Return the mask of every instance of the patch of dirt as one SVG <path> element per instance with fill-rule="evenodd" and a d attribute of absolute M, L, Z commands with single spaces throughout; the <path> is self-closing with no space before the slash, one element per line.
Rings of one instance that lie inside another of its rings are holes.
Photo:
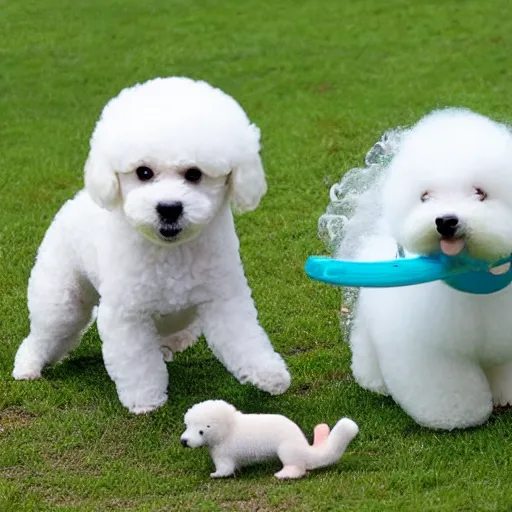
<path fill-rule="evenodd" d="M 35 419 L 34 415 L 25 411 L 20 407 L 16 406 L 12 406 L 1 410 L 0 413 L 0 434 L 4 432 L 18 428 L 21 428 L 26 426 Z"/>
<path fill-rule="evenodd" d="M 349 373 L 339 370 L 333 370 L 329 372 L 328 372 L 325 378 L 328 381 L 352 381 L 353 379 L 352 375 Z"/>
<path fill-rule="evenodd" d="M 29 476 L 33 476 L 33 473 L 30 469 L 19 466 L 11 466 L 7 467 L 0 467 L 0 477 L 4 478 L 11 481 L 19 481 Z"/>
<path fill-rule="evenodd" d="M 135 500 L 123 499 L 118 498 L 116 499 L 107 500 L 106 505 L 108 505 L 109 509 L 122 509 L 120 510 L 136 509 L 140 503 Z"/>
<path fill-rule="evenodd" d="M 45 492 L 44 501 L 49 504 L 56 507 L 69 507 L 78 508 L 86 506 L 93 506 L 98 510 L 106 511 L 107 510 L 135 510 L 140 503 L 134 500 L 117 498 L 110 499 L 103 501 L 96 501 L 92 502 L 72 495 L 64 495 L 52 496 L 50 492 Z"/>
<path fill-rule="evenodd" d="M 296 346 L 298 347 L 294 347 L 287 352 L 287 355 L 294 355 L 311 351 L 313 349 L 310 347 L 304 347 Z"/>
<path fill-rule="evenodd" d="M 126 446 L 113 444 L 108 446 L 103 444 L 101 447 L 102 459 L 98 454 L 100 447 L 94 445 L 94 448 L 88 447 L 71 447 L 67 449 L 57 451 L 50 449 L 41 453 L 44 459 L 53 469 L 66 471 L 71 474 L 82 474 L 90 476 L 100 477 L 103 471 L 102 458 L 113 460 L 120 459 L 126 455 Z"/>
<path fill-rule="evenodd" d="M 300 394 L 309 392 L 312 388 L 312 385 L 310 384 L 304 384 L 299 386 L 295 389 L 295 390 L 296 393 Z"/>
<path fill-rule="evenodd" d="M 335 142 L 330 142 L 327 147 L 327 152 L 330 154 L 334 154 L 341 153 L 343 150 L 344 149 L 339 143 Z M 326 186 L 330 185 L 328 184 L 330 183 L 326 183 Z"/>
<path fill-rule="evenodd" d="M 221 509 L 228 512 L 277 512 L 293 510 L 295 500 L 288 501 L 285 503 L 271 504 L 266 497 L 262 496 L 260 497 L 256 497 L 245 500 L 225 502 L 220 504 Z"/>
<path fill-rule="evenodd" d="M 297 386 L 294 390 L 297 394 L 307 394 L 310 392 L 329 385 L 338 385 L 342 382 L 348 382 L 353 381 L 353 376 L 349 373 L 337 369 L 328 372 L 319 379 L 310 381 Z"/>
<path fill-rule="evenodd" d="M 316 92 L 321 94 L 324 93 L 331 91 L 334 89 L 333 85 L 325 82 L 320 84 L 316 87 Z"/>

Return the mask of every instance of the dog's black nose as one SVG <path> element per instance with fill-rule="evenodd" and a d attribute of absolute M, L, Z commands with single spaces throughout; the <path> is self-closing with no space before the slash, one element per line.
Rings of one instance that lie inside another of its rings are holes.
<path fill-rule="evenodd" d="M 453 215 L 447 215 L 436 218 L 435 222 L 436 224 L 437 230 L 441 236 L 445 237 L 450 238 L 454 237 L 457 231 L 459 224 L 459 220 L 457 216 Z"/>
<path fill-rule="evenodd" d="M 173 223 L 177 221 L 183 212 L 183 204 L 180 202 L 171 202 L 169 203 L 158 203 L 156 207 L 157 212 L 163 221 L 169 223 Z"/>
<path fill-rule="evenodd" d="M 187 447 L 189 447 L 188 442 L 186 439 L 181 439 L 181 442 L 182 446 L 186 448 Z"/>

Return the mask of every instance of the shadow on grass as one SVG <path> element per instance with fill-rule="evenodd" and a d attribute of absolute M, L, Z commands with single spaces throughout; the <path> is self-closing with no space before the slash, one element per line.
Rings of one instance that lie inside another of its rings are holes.
<path fill-rule="evenodd" d="M 322 478 L 328 475 L 340 475 L 350 473 L 357 473 L 363 471 L 378 471 L 378 468 L 372 469 L 369 465 L 367 460 L 359 455 L 348 454 L 343 456 L 338 464 L 322 468 L 312 470 L 308 470 L 307 474 L 305 478 Z M 238 478 L 242 478 L 246 481 L 259 481 L 263 478 L 269 478 L 282 469 L 282 465 L 278 459 L 267 462 L 257 463 L 243 467 L 237 470 L 235 476 L 223 481 L 227 481 Z M 292 483 L 297 481 L 293 479 L 280 480 L 273 478 L 274 482 Z"/>
<path fill-rule="evenodd" d="M 169 384 L 168 388 L 170 399 L 173 397 L 201 399 L 220 398 L 233 395 L 233 388 L 239 385 L 232 375 L 212 356 L 205 356 L 182 358 L 178 356 L 176 360 L 167 364 L 169 376 Z M 106 386 L 113 386 L 113 382 L 106 371 L 101 352 L 88 355 L 74 355 L 56 365 L 46 368 L 43 373 L 43 377 L 49 382 L 66 384 L 79 383 L 79 387 L 83 389 L 104 391 Z M 247 400 L 247 405 L 253 404 L 255 400 L 259 402 L 258 397 L 263 398 L 268 395 L 253 388 Z"/>
<path fill-rule="evenodd" d="M 506 417 L 512 412 L 512 406 L 500 406 L 494 408 L 492 413 L 488 420 L 484 424 L 476 426 L 456 429 L 450 431 L 433 429 L 419 425 L 411 419 L 409 424 L 402 431 L 402 435 L 405 437 L 422 437 L 426 435 L 434 435 L 444 437 L 466 436 L 480 431 L 487 426 L 500 422 L 502 420 L 501 416 Z"/>
<path fill-rule="evenodd" d="M 99 383 L 104 383 L 109 378 L 104 366 L 101 354 L 94 354 L 85 356 L 71 357 L 54 366 L 47 367 L 43 372 L 43 377 L 50 381 L 65 381 L 74 380 L 79 377 L 81 382 L 85 385 L 96 385 Z"/>

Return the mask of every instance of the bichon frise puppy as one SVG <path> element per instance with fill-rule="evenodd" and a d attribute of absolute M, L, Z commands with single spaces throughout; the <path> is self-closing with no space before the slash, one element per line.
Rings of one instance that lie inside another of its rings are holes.
<path fill-rule="evenodd" d="M 17 379 L 37 379 L 45 365 L 59 361 L 78 343 L 96 305 L 98 326 L 106 369 L 115 383 L 121 403 L 134 413 L 148 412 L 166 403 L 168 376 L 165 360 L 194 342 L 202 332 L 215 355 L 242 384 L 248 382 L 272 394 L 282 393 L 289 387 L 290 377 L 283 359 L 275 352 L 259 321 L 239 255 L 239 246 L 229 202 L 243 212 L 257 207 L 267 188 L 260 156 L 259 132 L 234 99 L 206 83 L 185 78 L 175 77 L 153 80 L 124 90 L 106 105 L 92 135 L 85 171 L 85 190 L 64 205 L 52 223 L 42 243 L 30 279 L 28 291 L 31 330 L 16 354 L 13 376 Z"/>
<path fill-rule="evenodd" d="M 335 464 L 339 461 L 351 440 L 356 436 L 359 430 L 357 424 L 348 418 L 341 418 L 330 433 L 327 424 L 318 425 L 315 431 L 315 442 L 311 447 L 301 429 L 289 419 L 281 415 L 267 414 L 243 414 L 231 405 L 221 400 L 209 400 L 195 405 L 187 411 L 184 419 L 186 428 L 180 439 L 183 446 L 194 448 L 204 446 L 209 448 L 216 470 L 210 476 L 214 478 L 231 476 L 237 468 L 252 463 L 277 458 L 281 460 L 283 467 L 275 476 L 282 479 L 303 477 L 307 470 L 324 467 Z"/>
<path fill-rule="evenodd" d="M 364 388 L 391 395 L 416 422 L 427 427 L 442 429 L 464 428 L 481 424 L 490 416 L 493 405 L 512 404 L 512 286 L 487 296 L 456 291 L 442 280 L 426 284 L 392 289 L 360 289 L 350 340 L 353 355 L 352 368 L 356 379 Z M 372 235 L 364 237 L 358 259 L 364 261 L 394 259 L 400 246 L 406 254 L 427 255 L 442 252 L 449 255 L 465 250 L 473 257 L 493 262 L 512 254 L 512 135 L 508 128 L 480 115 L 461 109 L 434 111 L 405 133 L 379 187 L 382 214 Z"/>

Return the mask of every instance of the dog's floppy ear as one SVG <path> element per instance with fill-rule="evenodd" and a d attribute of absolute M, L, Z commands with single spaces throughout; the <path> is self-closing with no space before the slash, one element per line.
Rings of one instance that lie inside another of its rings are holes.
<path fill-rule="evenodd" d="M 255 125 L 251 125 L 251 129 L 256 142 L 253 154 L 233 169 L 231 180 L 232 199 L 235 210 L 242 212 L 254 210 L 258 206 L 260 201 L 267 191 L 267 185 L 264 171 L 261 159 L 259 153 L 259 147 L 260 131 Z"/>
<path fill-rule="evenodd" d="M 101 162 L 98 158 L 93 156 L 92 150 L 87 159 L 85 166 L 85 185 L 86 189 L 93 201 L 103 208 L 110 210 L 116 206 L 119 200 L 119 186 L 118 179 L 114 171 L 110 168 L 106 162 Z"/>

